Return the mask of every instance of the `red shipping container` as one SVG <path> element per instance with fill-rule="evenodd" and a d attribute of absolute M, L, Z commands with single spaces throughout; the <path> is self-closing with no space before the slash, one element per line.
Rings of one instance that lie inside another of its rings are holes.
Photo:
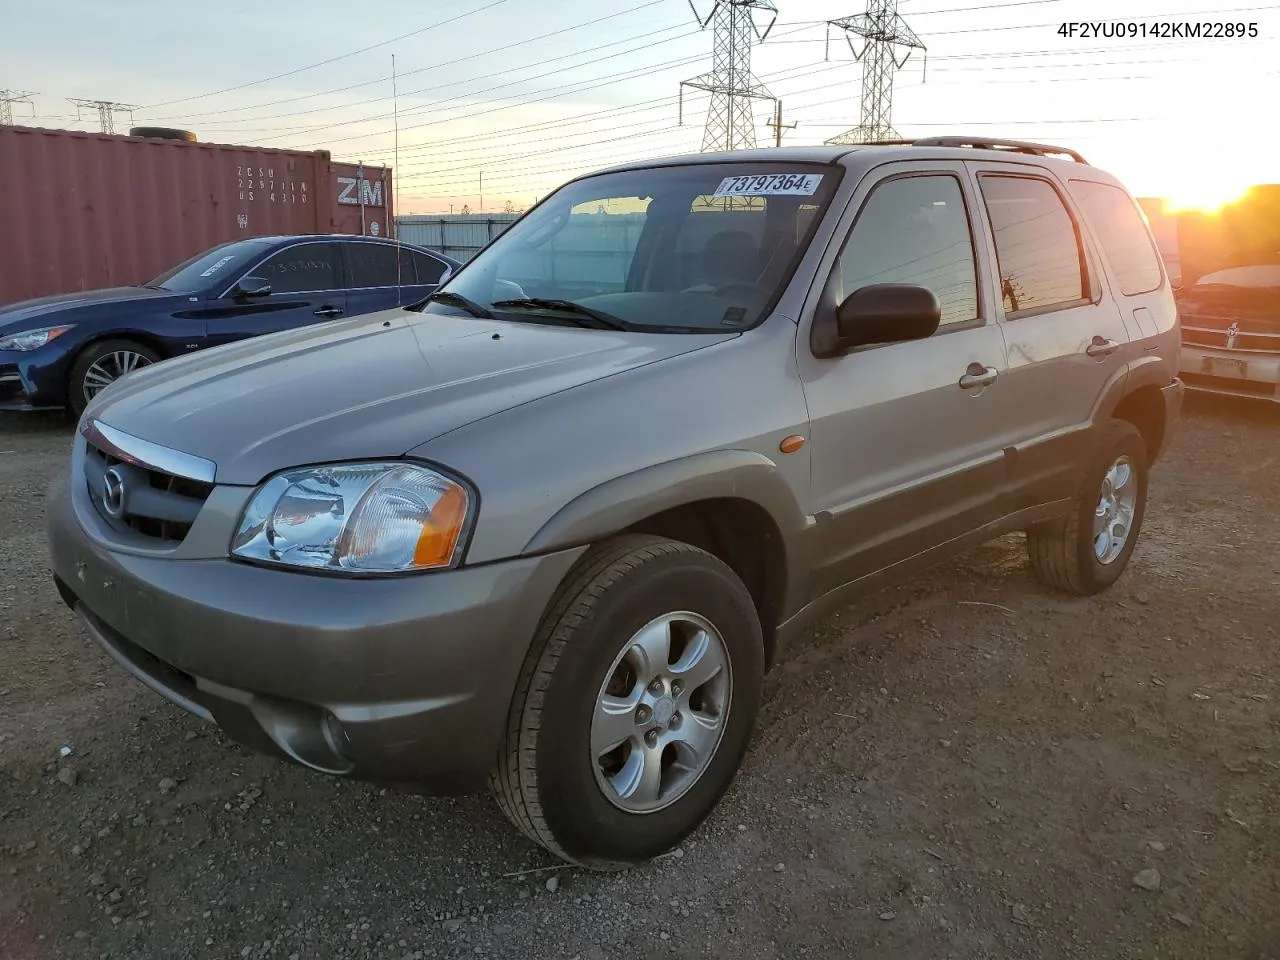
<path fill-rule="evenodd" d="M 327 151 L 302 152 L 164 139 L 18 127 L 0 128 L 0 304 L 46 295 L 145 283 L 184 260 L 219 243 L 247 237 L 301 234 L 393 235 L 391 169 L 333 162 Z"/>

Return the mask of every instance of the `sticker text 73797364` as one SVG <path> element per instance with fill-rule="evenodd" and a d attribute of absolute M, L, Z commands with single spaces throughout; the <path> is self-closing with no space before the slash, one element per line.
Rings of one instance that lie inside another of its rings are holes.
<path fill-rule="evenodd" d="M 776 195 L 813 196 L 823 180 L 823 174 L 792 173 L 794 174 L 774 174 L 728 177 L 724 178 L 714 192 L 714 197 L 739 196 L 761 196 Z"/>

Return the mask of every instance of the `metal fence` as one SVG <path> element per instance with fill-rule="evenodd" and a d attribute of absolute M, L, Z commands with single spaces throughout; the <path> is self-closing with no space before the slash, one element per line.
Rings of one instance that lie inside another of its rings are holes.
<path fill-rule="evenodd" d="M 397 236 L 404 242 L 435 250 L 465 263 L 489 242 L 501 234 L 519 217 L 515 214 L 469 214 L 465 215 L 409 215 L 396 218 Z"/>

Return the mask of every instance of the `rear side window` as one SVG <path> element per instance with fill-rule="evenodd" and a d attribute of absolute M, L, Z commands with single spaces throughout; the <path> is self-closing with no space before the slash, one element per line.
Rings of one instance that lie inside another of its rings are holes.
<path fill-rule="evenodd" d="M 447 265 L 442 261 L 430 256 L 414 251 L 412 255 L 416 270 L 417 284 L 439 284 Z"/>
<path fill-rule="evenodd" d="M 979 179 L 996 246 L 1001 294 L 1005 310 L 1009 314 L 1068 306 L 1087 300 L 1084 260 L 1075 223 L 1054 186 L 1040 178 L 986 174 Z"/>
<path fill-rule="evenodd" d="M 346 243 L 347 259 L 350 270 L 350 278 L 348 286 L 353 289 L 397 286 L 399 271 L 397 261 L 396 248 L 388 244 L 360 242 Z M 404 277 L 403 283 L 413 283 L 412 276 Z"/>
<path fill-rule="evenodd" d="M 1128 296 L 1151 292 L 1161 286 L 1162 276 L 1159 258 L 1141 214 L 1133 200 L 1120 187 L 1096 182 L 1072 180 L 1069 185 L 1073 196 L 1096 233 L 1122 293 Z"/>
<path fill-rule="evenodd" d="M 859 214 L 839 261 L 842 299 L 862 287 L 875 284 L 904 283 L 927 287 L 936 295 L 942 308 L 941 325 L 969 322 L 978 317 L 976 271 L 972 236 L 964 199 L 958 180 L 949 174 L 894 178 L 876 186 Z"/>

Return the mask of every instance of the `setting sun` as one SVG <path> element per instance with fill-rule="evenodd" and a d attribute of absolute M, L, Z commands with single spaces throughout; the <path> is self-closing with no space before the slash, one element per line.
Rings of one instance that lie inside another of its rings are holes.
<path fill-rule="evenodd" d="M 1171 193 L 1165 200 L 1164 211 L 1171 214 L 1185 212 L 1214 213 L 1245 196 L 1251 188 L 1251 184 L 1244 184 L 1231 180 L 1216 179 L 1207 176 L 1195 182 L 1189 182 Z"/>

